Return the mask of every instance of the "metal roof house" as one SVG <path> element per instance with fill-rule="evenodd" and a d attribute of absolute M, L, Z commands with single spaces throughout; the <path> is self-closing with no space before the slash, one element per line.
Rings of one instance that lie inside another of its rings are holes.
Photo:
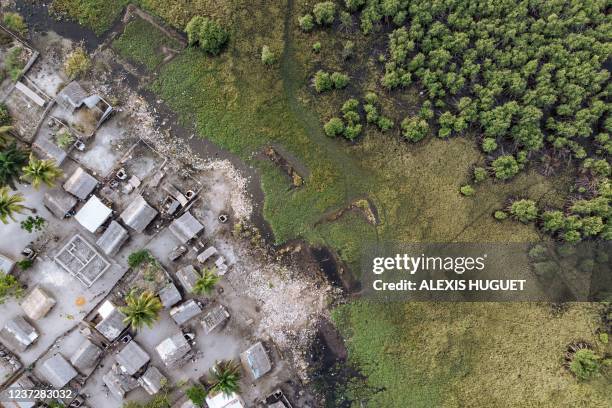
<path fill-rule="evenodd" d="M 120 249 L 129 237 L 129 235 L 126 229 L 122 227 L 119 223 L 113 220 L 104 232 L 96 242 L 96 244 L 106 255 L 110 256 L 114 256 Z"/>
<path fill-rule="evenodd" d="M 102 334 L 107 340 L 112 341 L 114 340 L 127 328 L 127 324 L 124 322 L 125 316 L 113 303 L 107 300 L 98 308 L 98 313 L 103 319 L 95 326 L 96 330 Z"/>
<path fill-rule="evenodd" d="M 98 180 L 94 177 L 88 173 L 82 168 L 78 167 L 66 181 L 63 186 L 64 190 L 75 196 L 81 200 L 85 200 L 94 190 L 98 184 Z"/>
<path fill-rule="evenodd" d="M 179 325 L 181 325 L 185 323 L 201 313 L 202 310 L 199 304 L 195 300 L 191 299 L 177 306 L 172 308 L 169 313 L 173 320 Z"/>
<path fill-rule="evenodd" d="M 213 246 L 210 246 L 199 254 L 198 254 L 196 259 L 202 264 L 206 262 L 210 257 L 218 253 L 217 249 Z"/>
<path fill-rule="evenodd" d="M 142 196 L 138 195 L 121 214 L 120 217 L 127 226 L 140 233 L 144 231 L 144 230 L 158 214 L 157 210 L 150 206 Z"/>
<path fill-rule="evenodd" d="M 62 355 L 57 354 L 48 359 L 41 365 L 39 370 L 44 379 L 55 388 L 61 388 L 68 384 L 70 381 L 78 375 L 77 371 L 70 365 Z"/>
<path fill-rule="evenodd" d="M 272 367 L 267 353 L 262 343 L 258 342 L 252 346 L 240 355 L 241 362 L 250 372 L 255 380 L 261 377 L 270 371 Z"/>
<path fill-rule="evenodd" d="M 170 282 L 159 291 L 158 295 L 162 304 L 165 308 L 169 308 L 173 306 L 180 301 L 182 297 L 180 293 L 174 284 L 174 283 Z"/>
<path fill-rule="evenodd" d="M 189 212 L 185 212 L 183 215 L 172 222 L 169 227 L 170 230 L 177 239 L 182 243 L 186 243 L 198 235 L 205 227 Z"/>
<path fill-rule="evenodd" d="M 150 357 L 136 342 L 132 340 L 117 354 L 116 359 L 117 363 L 119 364 L 122 371 L 129 375 L 134 375 L 150 361 Z"/>
<path fill-rule="evenodd" d="M 61 90 L 57 95 L 56 100 L 59 104 L 67 109 L 75 110 L 81 106 L 88 95 L 87 93 L 77 81 L 72 81 Z"/>
<path fill-rule="evenodd" d="M 202 320 L 202 324 L 204 328 L 206 334 L 210 333 L 220 326 L 229 319 L 230 315 L 227 310 L 223 305 L 218 305 L 213 308 L 204 316 Z"/>
<path fill-rule="evenodd" d="M 97 196 L 93 195 L 77 213 L 75 219 L 85 228 L 90 232 L 93 233 L 109 218 L 113 211 L 105 205 Z"/>
<path fill-rule="evenodd" d="M 209 408 L 247 408 L 243 400 L 238 394 L 234 393 L 228 395 L 222 392 L 214 394 L 210 394 L 205 398 L 206 403 Z"/>
<path fill-rule="evenodd" d="M 50 190 L 46 192 L 43 199 L 43 203 L 46 208 L 55 216 L 61 219 L 65 218 L 69 213 L 73 210 L 77 203 L 77 199 L 73 196 L 62 190 L 57 188 Z"/>
<path fill-rule="evenodd" d="M 84 340 L 70 359 L 70 363 L 81 373 L 86 373 L 95 367 L 98 360 L 102 353 L 102 350 L 88 339 L 84 339 Z"/>
<path fill-rule="evenodd" d="M 156 351 L 166 366 L 170 368 L 177 367 L 186 355 L 191 351 L 191 347 L 181 332 L 178 332 L 159 343 L 156 347 Z"/>
<path fill-rule="evenodd" d="M 21 301 L 21 306 L 27 316 L 33 320 L 38 320 L 44 317 L 51 310 L 57 301 L 41 288 L 37 286 Z"/>
<path fill-rule="evenodd" d="M 179 280 L 181 284 L 187 292 L 192 292 L 194 287 L 196 283 L 200 277 L 200 275 L 192 265 L 188 265 L 176 271 L 176 275 Z"/>
<path fill-rule="evenodd" d="M 113 364 L 112 368 L 101 378 L 112 394 L 119 400 L 123 399 L 126 393 L 138 387 L 139 384 L 137 380 L 121 371 L 121 370 L 118 364 Z"/>
<path fill-rule="evenodd" d="M 145 372 L 138 380 L 142 387 L 151 395 L 157 394 L 161 389 L 167 382 L 167 378 L 154 366 L 149 366 Z"/>
<path fill-rule="evenodd" d="M 23 352 L 33 343 L 37 340 L 39 336 L 35 328 L 31 325 L 21 316 L 17 316 L 12 319 L 8 320 L 0 331 L 0 340 L 12 350 Z"/>

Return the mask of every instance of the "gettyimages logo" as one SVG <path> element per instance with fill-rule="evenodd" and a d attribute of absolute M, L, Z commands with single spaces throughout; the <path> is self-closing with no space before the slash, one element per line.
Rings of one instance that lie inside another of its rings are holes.
<path fill-rule="evenodd" d="M 485 267 L 485 262 L 487 254 L 477 257 L 454 257 L 426 256 L 422 254 L 419 256 L 413 256 L 405 253 L 403 254 L 397 254 L 393 257 L 377 257 L 373 259 L 372 273 L 377 274 L 381 274 L 389 270 L 403 270 L 411 274 L 415 274 L 419 271 L 452 271 L 457 274 L 462 274 L 467 271 L 474 271 L 472 270 L 482 271 Z"/>

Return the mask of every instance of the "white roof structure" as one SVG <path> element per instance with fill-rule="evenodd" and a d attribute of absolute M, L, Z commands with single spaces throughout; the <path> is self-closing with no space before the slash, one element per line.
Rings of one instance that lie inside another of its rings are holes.
<path fill-rule="evenodd" d="M 209 394 L 206 398 L 206 403 L 209 408 L 246 408 L 246 406 L 241 398 L 238 394 L 234 393 L 227 395 L 221 392 L 213 395 Z"/>
<path fill-rule="evenodd" d="M 170 337 L 165 339 L 155 347 L 156 350 L 161 359 L 167 367 L 174 367 L 178 366 L 183 357 L 191 351 L 191 347 L 184 337 L 182 332 L 178 332 Z"/>
<path fill-rule="evenodd" d="M 90 339 L 85 338 L 84 340 L 75 352 L 70 359 L 70 363 L 79 371 L 82 373 L 86 373 L 90 370 L 94 368 L 98 360 L 102 353 L 102 350 L 96 345 L 89 340 Z"/>
<path fill-rule="evenodd" d="M 117 363 L 119 364 L 122 371 L 130 375 L 134 375 L 136 373 L 150 361 L 150 357 L 136 342 L 132 340 L 117 354 L 116 359 Z"/>
<path fill-rule="evenodd" d="M 109 218 L 113 211 L 105 205 L 96 195 L 93 195 L 77 213 L 75 218 L 84 228 L 93 233 Z"/>
<path fill-rule="evenodd" d="M 157 210 L 150 206 L 142 196 L 138 195 L 120 215 L 121 218 L 127 226 L 140 233 L 146 228 L 157 215 Z"/>
<path fill-rule="evenodd" d="M 103 318 L 95 327 L 105 338 L 111 341 L 115 340 L 123 331 L 128 325 L 124 322 L 125 316 L 113 303 L 107 300 L 98 308 L 98 314 Z"/>
<path fill-rule="evenodd" d="M 56 388 L 62 388 L 78 375 L 77 371 L 66 361 L 62 355 L 56 354 L 44 362 L 40 368 L 40 372 L 51 385 Z"/>
<path fill-rule="evenodd" d="M 41 288 L 37 286 L 25 297 L 21 303 L 21 306 L 27 316 L 33 320 L 38 320 L 47 315 L 47 314 L 56 303 L 56 300 Z"/>
<path fill-rule="evenodd" d="M 15 261 L 9 257 L 0 253 L 0 272 L 3 272 L 7 274 L 11 273 L 15 265 Z"/>

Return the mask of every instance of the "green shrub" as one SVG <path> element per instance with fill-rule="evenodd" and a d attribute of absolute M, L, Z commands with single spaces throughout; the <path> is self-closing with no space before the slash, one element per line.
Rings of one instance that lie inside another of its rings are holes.
<path fill-rule="evenodd" d="M 526 223 L 533 221 L 537 218 L 538 212 L 536 204 L 533 200 L 526 199 L 522 199 L 513 202 L 510 207 L 510 214 L 516 219 L 521 222 Z"/>
<path fill-rule="evenodd" d="M 482 150 L 487 153 L 490 153 L 497 149 L 497 144 L 494 138 L 484 138 L 482 144 Z"/>
<path fill-rule="evenodd" d="M 344 125 L 341 119 L 337 117 L 332 117 L 324 126 L 324 130 L 327 136 L 331 137 L 335 137 L 343 133 L 344 129 Z"/>
<path fill-rule="evenodd" d="M 277 58 L 275 54 L 270 49 L 266 44 L 262 48 L 261 57 L 262 63 L 265 65 L 272 65 L 276 63 L 277 62 Z"/>
<path fill-rule="evenodd" d="M 463 185 L 465 186 L 461 186 L 460 189 L 461 194 L 468 197 L 474 195 L 475 191 L 474 188 L 470 185 Z"/>
<path fill-rule="evenodd" d="M 333 83 L 334 88 L 338 89 L 342 89 L 346 87 L 349 83 L 349 79 L 348 75 L 337 72 L 335 72 L 331 74 L 331 79 Z"/>
<path fill-rule="evenodd" d="M 298 19 L 298 22 L 301 29 L 305 32 L 311 31 L 314 27 L 314 20 L 312 16 L 313 15 L 307 14 Z"/>
<path fill-rule="evenodd" d="M 61 130 L 63 131 L 58 132 L 55 137 L 57 146 L 61 148 L 62 149 L 66 149 L 72 145 L 74 143 L 75 139 L 74 137 L 70 132 L 66 130 Z"/>
<path fill-rule="evenodd" d="M 146 262 L 154 261 L 154 259 L 150 253 L 147 249 L 142 249 L 131 253 L 128 257 L 128 266 L 131 268 L 135 268 Z"/>
<path fill-rule="evenodd" d="M 598 235 L 604 228 L 604 224 L 602 218 L 598 216 L 589 216 L 591 217 L 586 217 L 582 219 L 582 233 L 584 237 L 590 237 Z"/>
<path fill-rule="evenodd" d="M 318 53 L 320 52 L 321 48 L 321 43 L 319 42 L 317 42 L 313 44 L 312 48 L 313 52 Z"/>
<path fill-rule="evenodd" d="M 501 210 L 497 210 L 496 212 L 495 210 L 494 217 L 495 219 L 500 221 L 504 220 L 508 218 L 508 214 L 506 212 Z"/>
<path fill-rule="evenodd" d="M 334 87 L 334 83 L 331 78 L 330 74 L 321 70 L 320 70 L 315 73 L 313 80 L 313 83 L 316 91 L 320 93 L 330 90 Z"/>
<path fill-rule="evenodd" d="M 317 3 L 313 8 L 313 12 L 315 19 L 316 23 L 320 25 L 329 25 L 333 23 L 335 15 L 336 9 L 335 4 L 331 1 L 327 1 L 325 2 Z"/>
<path fill-rule="evenodd" d="M 366 2 L 366 0 L 345 0 L 345 5 L 347 9 L 351 11 L 355 11 L 362 7 Z"/>
<path fill-rule="evenodd" d="M 204 387 L 198 384 L 199 385 L 194 385 L 187 389 L 185 393 L 190 400 L 198 407 L 204 407 L 206 397 L 208 393 Z"/>
<path fill-rule="evenodd" d="M 542 215 L 542 221 L 543 229 L 548 232 L 555 232 L 563 228 L 565 224 L 565 217 L 562 211 L 545 211 Z"/>
<path fill-rule="evenodd" d="M 74 79 L 79 76 L 87 72 L 91 66 L 91 59 L 83 47 L 78 47 L 68 55 L 64 64 L 64 70 L 66 74 L 70 79 Z"/>
<path fill-rule="evenodd" d="M 345 113 L 352 111 L 357 111 L 359 105 L 359 101 L 355 98 L 349 98 L 343 105 L 341 109 L 342 112 Z"/>
<path fill-rule="evenodd" d="M 205 51 L 213 55 L 218 55 L 228 40 L 229 36 L 227 32 L 223 29 L 219 23 L 206 17 L 198 16 L 194 16 L 186 26 L 185 31 L 188 37 L 188 41 L 190 45 L 199 44 L 199 47 Z"/>
<path fill-rule="evenodd" d="M 364 97 L 364 100 L 369 104 L 376 105 L 374 104 L 378 103 L 378 96 L 373 92 L 367 92 Z"/>
<path fill-rule="evenodd" d="M 417 142 L 423 139 L 429 132 L 429 127 L 428 122 L 424 120 L 417 117 L 408 117 L 403 120 L 401 124 L 402 131 L 402 135 L 407 139 L 413 142 Z"/>
<path fill-rule="evenodd" d="M 3 17 L 3 22 L 5 26 L 23 36 L 27 35 L 28 29 L 23 18 L 20 14 L 13 12 L 6 12 Z"/>
<path fill-rule="evenodd" d="M 23 288 L 21 284 L 13 275 L 7 274 L 3 271 L 0 270 L 0 304 L 4 303 L 7 298 L 12 297 L 19 297 L 23 292 Z"/>
<path fill-rule="evenodd" d="M 379 116 L 379 117 L 376 123 L 381 131 L 384 132 L 394 127 L 394 123 L 391 119 L 384 116 Z"/>
<path fill-rule="evenodd" d="M 360 121 L 360 116 L 358 112 L 351 110 L 352 111 L 348 111 L 343 114 L 343 118 L 350 124 L 359 123 Z"/>
<path fill-rule="evenodd" d="M 568 230 L 570 231 L 566 231 L 563 235 L 563 238 L 566 242 L 571 243 L 576 243 L 580 242 L 582 238 L 580 232 L 575 230 Z"/>
<path fill-rule="evenodd" d="M 355 124 L 351 125 L 347 125 L 344 130 L 344 137 L 350 140 L 353 140 L 359 136 L 362 130 L 362 125 L 360 124 Z"/>
<path fill-rule="evenodd" d="M 570 371 L 580 380 L 584 381 L 593 377 L 599 373 L 600 367 L 599 358 L 592 350 L 586 349 L 581 349 L 576 351 L 570 364 Z"/>
<path fill-rule="evenodd" d="M 366 119 L 367 123 L 377 123 L 380 117 L 380 116 L 377 109 L 375 105 L 368 103 L 364 105 L 364 110 L 366 113 Z"/>
<path fill-rule="evenodd" d="M 515 176 L 519 171 L 519 166 L 515 159 L 512 155 L 504 155 L 499 157 L 492 162 L 492 167 L 495 174 L 495 177 L 501 180 L 507 180 Z"/>
<path fill-rule="evenodd" d="M 0 126 L 10 126 L 12 123 L 12 118 L 5 103 L 1 102 L 0 103 Z"/>
<path fill-rule="evenodd" d="M 473 172 L 473 178 L 475 183 L 479 183 L 487 179 L 488 175 L 488 173 L 486 169 L 481 167 L 474 167 Z"/>
<path fill-rule="evenodd" d="M 608 333 L 602 332 L 600 333 L 599 334 L 599 340 L 604 344 L 608 344 L 609 340 L 609 336 Z"/>
<path fill-rule="evenodd" d="M 26 62 L 23 58 L 23 49 L 20 47 L 14 47 L 8 51 L 5 61 L 5 67 L 10 77 L 13 81 L 17 81 L 19 78 L 24 67 Z"/>
<path fill-rule="evenodd" d="M 353 56 L 354 50 L 354 45 L 353 41 L 348 40 L 350 41 L 346 41 L 343 47 L 342 54 L 342 58 L 344 59 L 348 59 Z"/>

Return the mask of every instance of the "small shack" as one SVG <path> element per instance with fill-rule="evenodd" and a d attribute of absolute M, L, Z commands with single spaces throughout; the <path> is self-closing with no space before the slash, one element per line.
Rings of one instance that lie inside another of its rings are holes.
<path fill-rule="evenodd" d="M 137 232 L 142 233 L 145 229 L 158 214 L 157 210 L 150 206 L 142 196 L 138 195 L 121 214 L 120 217 L 126 225 Z"/>
<path fill-rule="evenodd" d="M 92 370 L 96 365 L 103 351 L 95 344 L 88 339 L 86 337 L 81 344 L 77 349 L 70 359 L 70 363 L 81 373 L 85 374 Z"/>
<path fill-rule="evenodd" d="M 67 385 L 70 381 L 78 375 L 77 371 L 66 360 L 61 354 L 57 354 L 48 359 L 40 366 L 39 370 L 44 379 L 56 389 L 62 388 Z"/>
<path fill-rule="evenodd" d="M 188 353 L 191 351 L 191 347 L 185 338 L 182 332 L 177 332 L 177 333 L 167 338 L 158 344 L 155 349 L 161 359 L 168 368 L 173 368 L 179 366 Z"/>
<path fill-rule="evenodd" d="M 177 270 L 176 275 L 179 280 L 181 284 L 187 292 L 192 292 L 194 287 L 196 283 L 200 277 L 200 275 L 196 269 L 192 265 L 188 265 L 184 267 Z"/>
<path fill-rule="evenodd" d="M 25 297 L 21 303 L 21 306 L 27 316 L 33 320 L 38 320 L 44 317 L 51 310 L 57 301 L 41 288 L 37 286 Z"/>
<path fill-rule="evenodd" d="M 109 341 L 113 341 L 120 336 L 120 335 L 127 327 L 126 323 L 124 322 L 125 316 L 111 301 L 107 300 L 98 308 L 98 314 L 101 318 L 100 322 L 96 324 L 95 328 L 99 332 Z"/>
<path fill-rule="evenodd" d="M 120 368 L 118 364 L 114 364 L 111 368 L 102 378 L 103 382 L 108 388 L 111 394 L 121 401 L 127 393 L 139 386 L 139 382 L 131 376 L 124 373 Z"/>
<path fill-rule="evenodd" d="M 108 256 L 114 256 L 120 249 L 129 237 L 129 235 L 126 229 L 122 227 L 119 223 L 113 220 L 109 225 L 100 238 L 96 241 L 96 245 Z"/>
<path fill-rule="evenodd" d="M 87 93 L 77 81 L 72 81 L 63 88 L 58 94 L 56 98 L 57 103 L 67 109 L 73 111 L 81 106 L 88 95 Z"/>
<path fill-rule="evenodd" d="M 206 334 L 208 334 L 220 327 L 229 319 L 230 315 L 227 310 L 223 305 L 216 305 L 207 313 L 205 315 L 202 320 L 202 324 Z"/>
<path fill-rule="evenodd" d="M 82 168 L 78 167 L 66 181 L 62 187 L 69 193 L 73 195 L 81 200 L 85 200 L 94 190 L 98 184 L 98 180 L 87 172 Z"/>
<path fill-rule="evenodd" d="M 112 213 L 112 210 L 105 205 L 97 196 L 93 195 L 77 213 L 75 219 L 86 229 L 93 234 L 101 226 L 105 223 Z"/>
<path fill-rule="evenodd" d="M 185 212 L 183 215 L 172 222 L 169 227 L 170 230 L 173 234 L 182 244 L 186 243 L 197 236 L 205 227 L 189 212 Z"/>
<path fill-rule="evenodd" d="M 55 216 L 61 219 L 65 218 L 69 213 L 73 210 L 77 203 L 77 199 L 73 196 L 62 190 L 58 188 L 54 188 L 46 192 L 43 199 L 43 203 L 46 208 Z"/>
<path fill-rule="evenodd" d="M 138 380 L 142 387 L 151 395 L 157 394 L 167 382 L 167 378 L 154 366 L 149 366 L 145 372 Z"/>
<path fill-rule="evenodd" d="M 254 380 L 256 380 L 270 371 L 272 367 L 267 353 L 262 343 L 258 342 L 252 346 L 241 354 L 240 358 L 243 365 L 251 374 Z"/>
<path fill-rule="evenodd" d="M 30 324 L 21 316 L 17 316 L 9 320 L 8 320 L 0 331 L 0 339 L 10 350 L 22 352 L 38 339 L 39 335 L 35 328 Z"/>
<path fill-rule="evenodd" d="M 180 293 L 174 284 L 174 283 L 170 282 L 159 291 L 158 295 L 164 308 L 168 309 L 178 303 L 182 298 Z"/>
<path fill-rule="evenodd" d="M 179 326 L 184 324 L 201 313 L 202 310 L 199 304 L 195 300 L 191 299 L 177 306 L 172 308 L 169 313 L 172 318 Z"/>
<path fill-rule="evenodd" d="M 150 361 L 149 355 L 133 340 L 124 346 L 124 348 L 117 354 L 116 359 L 117 363 L 119 364 L 122 371 L 130 375 L 134 375 Z"/>

